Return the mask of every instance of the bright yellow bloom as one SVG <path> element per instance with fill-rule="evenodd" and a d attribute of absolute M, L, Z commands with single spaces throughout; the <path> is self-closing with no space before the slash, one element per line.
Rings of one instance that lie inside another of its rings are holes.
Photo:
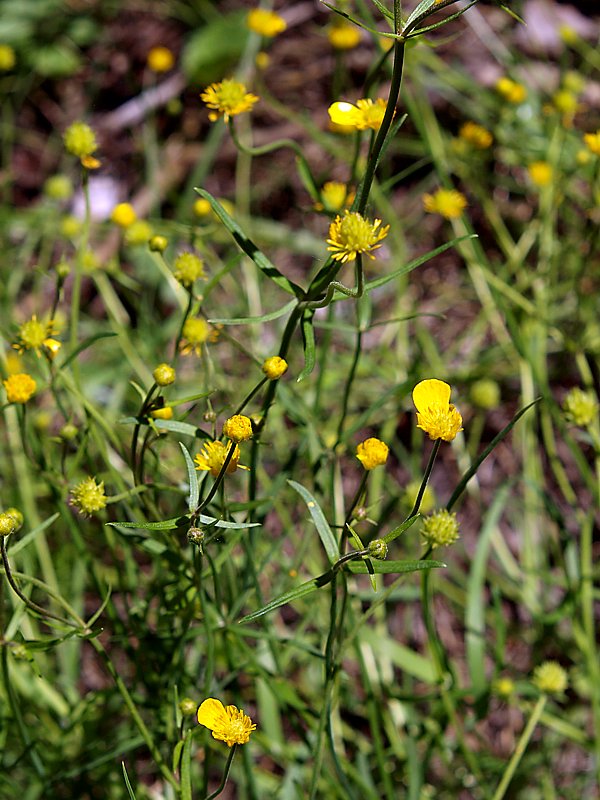
<path fill-rule="evenodd" d="M 323 186 L 321 190 L 321 195 L 322 203 L 315 203 L 315 210 L 325 210 L 329 212 L 340 212 L 342 209 L 351 205 L 354 199 L 355 195 L 354 191 L 349 191 L 347 185 L 343 183 L 335 181 L 328 181 Z"/>
<path fill-rule="evenodd" d="M 248 743 L 251 734 L 256 728 L 256 724 L 253 724 L 251 718 L 232 704 L 226 707 L 217 699 L 209 698 L 200 705 L 197 714 L 198 723 L 212 731 L 212 735 L 215 739 L 223 741 L 230 747 Z"/>
<path fill-rule="evenodd" d="M 579 105 L 576 94 L 573 91 L 565 89 L 560 89 L 553 97 L 552 101 L 555 108 L 568 117 L 572 119 L 579 107 Z"/>
<path fill-rule="evenodd" d="M 459 218 L 468 204 L 465 196 L 459 191 L 452 189 L 450 190 L 441 188 L 432 194 L 427 193 L 423 195 L 423 206 L 425 211 L 429 213 L 438 213 L 446 219 L 454 219 Z"/>
<path fill-rule="evenodd" d="M 18 341 L 12 346 L 21 354 L 26 350 L 34 350 L 37 356 L 40 356 L 42 349 L 46 349 L 52 358 L 60 347 L 60 343 L 56 340 L 51 338 L 56 332 L 54 321 L 50 320 L 45 323 L 38 320 L 36 315 L 32 315 L 31 319 L 22 324 L 19 328 L 18 335 Z"/>
<path fill-rule="evenodd" d="M 94 478 L 88 477 L 71 490 L 71 497 L 70 504 L 78 509 L 83 515 L 90 515 L 105 508 L 107 500 L 104 490 L 104 481 L 97 484 Z"/>
<path fill-rule="evenodd" d="M 151 416 L 156 419 L 163 420 L 171 420 L 173 417 L 173 411 L 172 407 L 168 406 L 163 406 L 165 407 L 155 409 L 151 412 Z"/>
<path fill-rule="evenodd" d="M 223 426 L 223 435 L 237 443 L 250 439 L 253 435 L 252 424 L 250 418 L 243 415 L 237 414 L 227 419 Z"/>
<path fill-rule="evenodd" d="M 160 363 L 153 371 L 153 378 L 157 385 L 163 387 L 170 385 L 175 382 L 176 376 L 175 369 L 168 364 L 164 363 Z"/>
<path fill-rule="evenodd" d="M 212 209 L 211 205 L 207 199 L 203 198 L 198 198 L 193 205 L 193 210 L 195 215 L 199 217 L 206 217 L 211 213 Z"/>
<path fill-rule="evenodd" d="M 168 239 L 161 235 L 153 235 L 149 241 L 148 244 L 150 251 L 154 252 L 163 253 L 166 249 L 168 245 Z"/>
<path fill-rule="evenodd" d="M 386 463 L 389 452 L 388 446 L 382 441 L 376 438 L 372 437 L 358 444 L 356 454 L 357 459 L 361 462 L 365 470 L 369 471 L 377 467 Z"/>
<path fill-rule="evenodd" d="M 212 339 L 214 335 L 208 322 L 203 317 L 189 317 L 184 324 L 182 331 L 182 340 L 180 344 L 180 350 L 183 355 L 187 355 L 193 352 L 200 357 L 202 346 L 207 340 Z"/>
<path fill-rule="evenodd" d="M 567 673 L 557 661 L 546 661 L 537 667 L 534 671 L 533 682 L 539 690 L 547 694 L 560 694 L 564 692 L 568 685 L 568 680 Z"/>
<path fill-rule="evenodd" d="M 148 54 L 147 61 L 148 68 L 152 71 L 158 73 L 166 72 L 171 70 L 175 63 L 175 58 L 171 50 L 163 46 L 158 46 L 151 49 Z"/>
<path fill-rule="evenodd" d="M 113 208 L 111 215 L 111 221 L 120 227 L 127 228 L 131 226 L 137 219 L 137 215 L 133 207 L 130 203 L 120 203 Z"/>
<path fill-rule="evenodd" d="M 92 156 L 97 148 L 97 144 L 95 134 L 89 125 L 82 122 L 74 122 L 68 127 L 64 133 L 63 138 L 66 150 L 70 153 L 82 159 Z"/>
<path fill-rule="evenodd" d="M 459 526 L 455 513 L 450 513 L 445 508 L 432 514 L 424 520 L 421 530 L 421 535 L 424 537 L 425 543 L 434 549 L 440 546 L 447 546 L 451 544 L 459 538 Z"/>
<path fill-rule="evenodd" d="M 376 219 L 372 222 L 357 212 L 345 211 L 343 218 L 339 214 L 329 226 L 328 250 L 332 252 L 332 258 L 345 263 L 356 259 L 357 255 L 365 253 L 373 259 L 372 251 L 381 247 L 380 242 L 387 236 L 390 225 L 381 227 L 381 220 Z"/>
<path fill-rule="evenodd" d="M 361 39 L 361 33 L 357 26 L 343 22 L 338 22 L 328 28 L 327 36 L 332 47 L 338 50 L 349 50 L 357 47 Z"/>
<path fill-rule="evenodd" d="M 496 82 L 496 89 L 503 98 L 508 102 L 515 105 L 523 103 L 527 97 L 527 90 L 525 86 L 506 77 L 503 77 Z"/>
<path fill-rule="evenodd" d="M 259 100 L 258 96 L 247 92 L 245 85 L 232 79 L 224 79 L 223 81 L 211 84 L 200 96 L 209 109 L 215 109 L 209 113 L 209 119 L 214 122 L 222 116 L 227 123 L 230 117 L 252 110 L 253 105 Z"/>
<path fill-rule="evenodd" d="M 191 288 L 195 281 L 201 278 L 205 277 L 203 262 L 198 256 L 190 252 L 182 252 L 175 260 L 173 273 L 175 278 L 180 284 L 186 288 Z"/>
<path fill-rule="evenodd" d="M 126 228 L 124 238 L 126 244 L 130 246 L 145 245 L 150 241 L 153 236 L 153 230 L 151 225 L 146 220 L 138 219 Z"/>
<path fill-rule="evenodd" d="M 328 112 L 331 120 L 334 124 L 360 131 L 370 129 L 377 131 L 381 126 L 387 105 L 385 99 L 379 98 L 375 101 L 369 98 L 364 99 L 359 99 L 355 105 L 351 103 L 342 101 L 336 102 L 329 106 Z"/>
<path fill-rule="evenodd" d="M 200 452 L 195 456 L 196 470 L 203 471 L 209 471 L 213 477 L 217 477 L 225 461 L 230 446 L 217 440 L 210 442 L 206 442 Z M 238 466 L 242 469 L 248 469 L 239 464 L 240 452 L 239 445 L 235 444 L 233 454 L 227 466 L 226 473 L 231 474 L 237 470 Z"/>
<path fill-rule="evenodd" d="M 493 141 L 493 136 L 486 128 L 472 121 L 466 121 L 461 127 L 459 131 L 459 137 L 471 145 L 476 149 L 483 150 L 489 148 Z"/>
<path fill-rule="evenodd" d="M 547 186 L 552 182 L 553 176 L 553 170 L 551 165 L 543 160 L 531 163 L 528 167 L 528 171 L 529 177 L 534 184 L 540 188 Z"/>
<path fill-rule="evenodd" d="M 263 372 L 269 380 L 277 380 L 288 370 L 288 364 L 286 360 L 278 356 L 272 356 L 265 360 L 262 366 L 262 370 Z"/>
<path fill-rule="evenodd" d="M 492 688 L 495 693 L 501 697 L 508 698 L 514 694 L 515 688 L 513 680 L 507 677 L 500 677 L 494 681 Z"/>
<path fill-rule="evenodd" d="M 454 405 L 450 403 L 451 389 L 449 385 L 442 381 L 435 379 L 427 379 L 417 384 L 413 389 L 412 398 L 417 411 L 417 426 L 426 432 L 432 440 L 440 439 L 449 442 L 455 438 L 458 432 L 462 430 L 462 417 Z"/>
<path fill-rule="evenodd" d="M 562 408 L 568 421 L 569 421 L 580 427 L 587 427 L 593 422 L 598 413 L 598 403 L 594 394 L 590 391 L 585 391 L 577 386 L 569 391 L 563 402 Z"/>
<path fill-rule="evenodd" d="M 584 141 L 586 145 L 591 152 L 596 155 L 600 155 L 600 129 L 593 133 L 589 133 L 584 135 Z"/>
<path fill-rule="evenodd" d="M 36 390 L 37 386 L 36 382 L 31 376 L 26 373 L 11 374 L 3 383 L 6 391 L 8 403 L 24 404 L 32 397 Z"/>
<path fill-rule="evenodd" d="M 276 36 L 286 30 L 287 24 L 283 18 L 275 12 L 270 10 L 259 8 L 255 8 L 249 12 L 246 20 L 248 28 L 252 31 L 263 36 L 271 38 Z"/>
<path fill-rule="evenodd" d="M 4 44 L 0 44 L 0 71 L 10 71 L 15 66 L 16 60 L 16 55 L 14 49 L 10 45 Z"/>

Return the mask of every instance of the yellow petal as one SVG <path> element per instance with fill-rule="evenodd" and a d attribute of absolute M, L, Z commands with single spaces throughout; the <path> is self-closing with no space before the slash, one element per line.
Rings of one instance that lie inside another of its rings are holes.
<path fill-rule="evenodd" d="M 428 379 L 421 382 L 414 387 L 412 395 L 414 404 L 418 411 L 422 413 L 428 408 L 433 407 L 448 407 L 451 393 L 451 387 L 444 382 L 436 379 Z"/>
<path fill-rule="evenodd" d="M 199 707 L 197 715 L 198 723 L 212 730 L 216 727 L 220 725 L 225 714 L 225 709 L 223 705 L 219 700 L 212 698 L 207 698 Z"/>
<path fill-rule="evenodd" d="M 329 106 L 328 112 L 331 120 L 334 124 L 346 126 L 352 126 L 355 120 L 356 108 L 353 104 L 341 101 L 342 102 L 336 102 Z"/>

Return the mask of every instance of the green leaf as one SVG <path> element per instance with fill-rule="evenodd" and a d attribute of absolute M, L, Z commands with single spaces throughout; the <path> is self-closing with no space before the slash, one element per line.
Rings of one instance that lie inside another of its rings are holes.
<path fill-rule="evenodd" d="M 421 515 L 417 513 L 413 516 L 409 518 L 402 522 L 399 526 L 395 528 L 383 537 L 383 540 L 388 543 L 394 540 L 411 527 L 417 520 Z"/>
<path fill-rule="evenodd" d="M 210 203 L 213 210 L 230 233 L 238 245 L 265 275 L 285 291 L 298 297 L 304 296 L 303 290 L 284 276 L 245 234 L 239 226 L 216 199 L 204 189 L 195 188 L 196 192 Z"/>
<path fill-rule="evenodd" d="M 507 425 L 496 436 L 465 473 L 458 484 L 446 506 L 447 510 L 450 511 L 466 487 L 471 478 L 475 475 L 480 465 L 494 449 L 508 434 L 523 414 L 543 398 L 539 397 L 533 401 L 519 411 Z"/>
<path fill-rule="evenodd" d="M 186 447 L 179 441 L 179 445 L 184 455 L 185 460 L 188 473 L 189 486 L 188 505 L 189 512 L 193 512 L 197 508 L 199 499 L 199 487 L 198 476 L 192 459 Z"/>
<path fill-rule="evenodd" d="M 187 423 L 174 420 L 157 420 L 160 424 L 161 429 L 177 433 L 181 435 L 190 436 L 194 438 L 202 438 L 213 439 L 209 434 L 196 426 Z M 119 424 L 138 424 L 142 426 L 148 426 L 149 422 L 146 418 L 127 417 L 119 420 Z"/>
<path fill-rule="evenodd" d="M 313 313 L 303 315 L 301 325 L 304 347 L 305 364 L 302 370 L 297 377 L 297 382 L 299 383 L 311 374 L 314 368 L 316 353 L 315 340 L 313 322 Z"/>
<path fill-rule="evenodd" d="M 241 318 L 216 318 L 208 320 L 211 324 L 234 325 L 255 324 L 274 320 L 280 318 L 293 309 L 296 304 L 296 300 L 292 300 L 277 311 L 267 313 L 261 316 Z"/>
<path fill-rule="evenodd" d="M 59 78 L 73 75 L 78 69 L 81 63 L 81 58 L 71 45 L 64 42 L 34 48 L 29 54 L 29 59 L 34 70 L 44 77 L 55 78 Z"/>
<path fill-rule="evenodd" d="M 301 496 L 306 503 L 328 557 L 329 561 L 333 564 L 339 557 L 339 550 L 337 542 L 325 517 L 319 505 L 311 493 L 304 487 L 300 484 L 292 480 L 287 480 L 288 484 Z"/>
<path fill-rule="evenodd" d="M 380 574 L 392 574 L 407 573 L 436 568 L 443 568 L 447 565 L 443 562 L 432 560 L 394 561 L 381 561 L 373 560 L 372 565 L 375 573 Z M 357 574 L 368 574 L 368 565 L 361 561 L 351 561 L 346 565 L 351 572 Z"/>
<path fill-rule="evenodd" d="M 112 332 L 103 332 L 90 337 L 86 339 L 71 353 L 67 356 L 63 362 L 59 366 L 59 370 L 65 367 L 82 352 L 97 341 L 103 339 L 117 336 L 117 334 Z"/>
<path fill-rule="evenodd" d="M 245 616 L 238 621 L 238 625 L 253 621 L 270 612 L 288 603 L 306 596 L 322 586 L 317 579 L 313 578 L 297 587 L 281 595 L 277 598 L 271 601 L 257 611 Z"/>
<path fill-rule="evenodd" d="M 191 764 L 191 746 L 193 733 L 193 729 L 189 729 L 186 734 L 184 742 L 181 764 L 181 800 L 192 800 Z"/>
<path fill-rule="evenodd" d="M 156 522 L 108 522 L 106 525 L 119 528 L 151 530 L 172 530 L 191 524 L 188 515 L 178 517 Z M 243 522 L 239 523 L 231 521 L 223 520 L 200 514 L 198 518 L 198 522 L 203 525 L 212 526 L 219 528 L 235 530 L 240 530 L 252 527 L 259 527 L 260 523 Z"/>
<path fill-rule="evenodd" d="M 129 794 L 130 800 L 136 800 L 136 796 L 131 785 L 125 765 L 125 764 L 122 760 L 122 768 L 125 784 Z"/>

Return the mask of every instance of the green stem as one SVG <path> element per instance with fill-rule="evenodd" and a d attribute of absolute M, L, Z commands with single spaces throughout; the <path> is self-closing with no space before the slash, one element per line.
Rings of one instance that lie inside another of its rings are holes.
<path fill-rule="evenodd" d="M 437 439 L 434 443 L 424 475 L 413 507 L 407 519 L 410 519 L 415 516 L 419 511 L 422 500 L 441 444 L 442 439 Z"/>
<path fill-rule="evenodd" d="M 536 726 L 538 723 L 544 709 L 547 699 L 546 695 L 542 695 L 538 700 L 534 708 L 531 716 L 521 736 L 505 772 L 493 796 L 492 800 L 502 800 L 526 749 Z"/>
<path fill-rule="evenodd" d="M 225 459 L 217 476 L 206 498 L 200 503 L 192 516 L 191 521 L 195 525 L 195 521 L 203 509 L 208 505 L 215 495 L 226 473 L 227 468 L 234 454 L 237 442 L 231 441 Z"/>

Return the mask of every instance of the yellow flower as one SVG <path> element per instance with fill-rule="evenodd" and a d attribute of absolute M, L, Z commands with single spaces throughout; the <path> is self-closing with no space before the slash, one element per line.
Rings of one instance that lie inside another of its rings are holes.
<path fill-rule="evenodd" d="M 584 135 L 584 141 L 586 145 L 591 152 L 596 155 L 600 155 L 600 129 L 593 133 L 589 133 Z"/>
<path fill-rule="evenodd" d="M 514 694 L 515 688 L 513 680 L 507 677 L 500 677 L 494 681 L 492 688 L 495 693 L 501 697 L 508 698 Z"/>
<path fill-rule="evenodd" d="M 11 374 L 3 383 L 6 391 L 8 403 L 24 404 L 32 397 L 36 390 L 37 385 L 34 379 L 26 373 Z"/>
<path fill-rule="evenodd" d="M 288 363 L 282 358 L 278 356 L 272 356 L 265 360 L 262 366 L 262 370 L 269 380 L 277 380 L 288 370 Z"/>
<path fill-rule="evenodd" d="M 254 32 L 263 36 L 271 38 L 276 36 L 286 30 L 287 24 L 285 20 L 275 12 L 265 9 L 259 8 L 255 8 L 248 13 L 246 22 L 249 29 Z"/>
<path fill-rule="evenodd" d="M 555 108 L 571 120 L 578 111 L 579 105 L 576 94 L 572 91 L 567 89 L 560 89 L 553 97 L 552 101 Z"/>
<path fill-rule="evenodd" d="M 82 122 L 74 122 L 65 131 L 63 137 L 64 144 L 67 151 L 83 160 L 87 157 L 91 157 L 97 148 L 97 144 L 95 134 L 91 127 Z"/>
<path fill-rule="evenodd" d="M 202 198 L 198 198 L 193 205 L 193 210 L 195 215 L 199 217 L 206 217 L 211 213 L 212 209 L 211 205 L 208 200 Z"/>
<path fill-rule="evenodd" d="M 259 51 L 256 55 L 255 60 L 255 64 L 258 70 L 266 70 L 269 65 L 271 61 L 269 54 L 264 51 Z"/>
<path fill-rule="evenodd" d="M 186 288 L 190 289 L 195 281 L 205 276 L 202 259 L 190 252 L 182 252 L 176 259 L 174 265 L 174 277 L 180 284 Z"/>
<path fill-rule="evenodd" d="M 16 57 L 14 49 L 10 45 L 4 44 L 0 44 L 0 71 L 10 71 L 15 65 L 16 61 Z"/>
<path fill-rule="evenodd" d="M 211 328 L 204 318 L 200 317 L 189 317 L 184 324 L 182 331 L 182 340 L 180 344 L 180 351 L 183 355 L 187 355 L 193 352 L 200 357 L 202 346 L 207 340 L 215 338 Z"/>
<path fill-rule="evenodd" d="M 389 452 L 388 446 L 382 441 L 376 438 L 372 437 L 358 444 L 356 454 L 357 459 L 361 462 L 365 470 L 369 471 L 377 467 L 386 463 Z"/>
<path fill-rule="evenodd" d="M 338 22 L 328 28 L 327 36 L 332 47 L 338 50 L 349 50 L 357 47 L 361 39 L 361 33 L 357 26 L 343 22 Z"/>
<path fill-rule="evenodd" d="M 162 46 L 158 46 L 151 49 L 148 54 L 147 61 L 148 68 L 152 71 L 158 73 L 167 72 L 173 68 L 175 61 L 172 51 L 166 47 Z"/>
<path fill-rule="evenodd" d="M 31 319 L 22 324 L 19 328 L 18 335 L 18 341 L 12 346 L 21 354 L 26 350 L 34 350 L 37 356 L 40 356 L 42 349 L 46 349 L 51 358 L 54 356 L 60 347 L 60 343 L 56 340 L 51 338 L 56 332 L 54 321 L 50 320 L 45 323 L 38 320 L 36 315 L 32 315 Z"/>
<path fill-rule="evenodd" d="M 552 182 L 553 176 L 553 170 L 550 164 L 544 161 L 532 162 L 528 167 L 528 171 L 529 177 L 534 184 L 540 188 L 547 186 Z"/>
<path fill-rule="evenodd" d="M 209 109 L 215 109 L 209 113 L 209 119 L 214 122 L 222 116 L 227 123 L 230 117 L 252 110 L 253 105 L 259 100 L 257 96 L 247 92 L 245 85 L 232 79 L 224 79 L 223 81 L 211 84 L 200 96 Z"/>
<path fill-rule="evenodd" d="M 250 439 L 253 435 L 252 424 L 250 418 L 243 415 L 237 414 L 227 419 L 223 426 L 223 435 L 237 443 Z"/>
<path fill-rule="evenodd" d="M 390 225 L 381 227 L 381 220 L 376 219 L 372 222 L 357 212 L 345 211 L 343 218 L 339 214 L 329 226 L 328 250 L 332 252 L 332 258 L 345 263 L 356 259 L 357 255 L 365 253 L 373 259 L 372 251 L 381 247 L 380 243 L 387 235 Z"/>
<path fill-rule="evenodd" d="M 343 183 L 334 181 L 328 181 L 323 186 L 321 190 L 321 195 L 322 203 L 315 203 L 315 210 L 325 210 L 329 212 L 340 212 L 344 207 L 348 207 L 352 204 L 355 195 L 354 191 L 349 191 L 347 185 Z"/>
<path fill-rule="evenodd" d="M 537 667 L 534 671 L 533 682 L 539 690 L 547 694 L 560 694 L 564 692 L 568 685 L 568 680 L 566 671 L 555 661 L 546 661 Z"/>
<path fill-rule="evenodd" d="M 351 103 L 342 101 L 336 102 L 329 106 L 328 113 L 333 124 L 348 128 L 352 128 L 359 131 L 370 129 L 377 131 L 381 126 L 387 105 L 385 99 L 379 98 L 375 101 L 369 98 L 364 99 L 359 99 L 355 105 Z"/>
<path fill-rule="evenodd" d="M 136 221 L 137 217 L 136 212 L 130 203 L 121 203 L 113 208 L 111 215 L 111 221 L 120 227 L 124 228 L 128 228 Z"/>
<path fill-rule="evenodd" d="M 598 404 L 594 395 L 591 391 L 585 391 L 578 387 L 574 387 L 567 395 L 562 406 L 564 412 L 567 420 L 580 427 L 587 427 L 593 422 L 598 412 Z"/>
<path fill-rule="evenodd" d="M 472 121 L 466 121 L 461 127 L 459 131 L 459 137 L 471 145 L 476 149 L 483 150 L 489 148 L 493 141 L 493 136 L 486 128 Z"/>
<path fill-rule="evenodd" d="M 458 432 L 462 430 L 462 417 L 454 405 L 450 403 L 451 389 L 449 385 L 442 381 L 435 379 L 427 379 L 417 384 L 413 389 L 412 398 L 417 411 L 417 426 L 426 432 L 432 440 L 440 439 L 449 442 L 455 438 Z"/>
<path fill-rule="evenodd" d="M 172 407 L 168 406 L 163 406 L 165 407 L 155 409 L 151 412 L 151 416 L 156 419 L 163 420 L 171 420 L 173 417 L 173 411 Z"/>
<path fill-rule="evenodd" d="M 223 741 L 230 747 L 248 743 L 251 734 L 256 728 L 256 724 L 253 724 L 251 718 L 232 704 L 226 707 L 217 699 L 209 698 L 200 705 L 197 714 L 198 723 L 212 731 L 212 735 L 215 739 Z"/>
<path fill-rule="evenodd" d="M 440 546 L 447 546 L 451 544 L 459 538 L 459 527 L 455 512 L 451 513 L 443 509 L 432 514 L 424 520 L 421 530 L 421 534 L 425 540 L 425 544 L 434 549 Z"/>
<path fill-rule="evenodd" d="M 527 91 L 526 87 L 506 77 L 503 77 L 496 82 L 496 89 L 503 98 L 508 102 L 512 104 L 521 104 L 527 99 Z"/>
<path fill-rule="evenodd" d="M 157 385 L 163 387 L 170 385 L 175 382 L 176 376 L 175 369 L 168 364 L 164 363 L 160 363 L 153 371 L 153 378 Z"/>
<path fill-rule="evenodd" d="M 229 450 L 229 446 L 217 440 L 210 442 L 206 442 L 200 452 L 195 456 L 196 470 L 203 471 L 209 471 L 213 477 L 217 477 L 224 463 Z M 248 469 L 239 464 L 240 452 L 239 445 L 235 444 L 233 454 L 227 466 L 226 473 L 231 474 L 237 470 L 238 466 L 242 469 Z"/>
<path fill-rule="evenodd" d="M 151 237 L 148 243 L 149 249 L 153 252 L 163 253 L 166 249 L 168 245 L 168 241 L 166 237 L 159 235 L 155 235 Z"/>
<path fill-rule="evenodd" d="M 461 216 L 462 213 L 468 204 L 464 195 L 457 190 L 439 189 L 432 194 L 426 193 L 423 197 L 423 206 L 426 212 L 431 213 L 438 213 L 446 219 L 455 219 Z"/>
<path fill-rule="evenodd" d="M 151 239 L 153 235 L 153 231 L 151 225 L 146 220 L 138 219 L 126 228 L 125 233 L 125 243 L 130 246 L 143 245 L 147 244 Z"/>
<path fill-rule="evenodd" d="M 94 478 L 88 477 L 71 490 L 71 496 L 70 504 L 77 508 L 83 515 L 90 515 L 105 508 L 107 500 L 104 490 L 104 481 L 97 484 Z"/>

